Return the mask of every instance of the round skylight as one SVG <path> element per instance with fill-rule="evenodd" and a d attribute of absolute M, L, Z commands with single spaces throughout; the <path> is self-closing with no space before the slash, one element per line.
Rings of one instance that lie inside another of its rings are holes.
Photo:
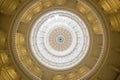
<path fill-rule="evenodd" d="M 82 61 L 85 56 L 87 53 L 88 47 L 89 49 L 89 44 L 90 40 L 88 31 L 86 26 L 82 19 L 75 14 L 69 11 L 65 10 L 54 10 L 56 11 L 52 11 L 45 14 L 37 20 L 33 27 L 31 31 L 30 39 L 30 43 L 33 54 L 37 60 L 45 66 L 52 69 L 59 70 L 67 69 L 71 68 L 75 66 Z"/>

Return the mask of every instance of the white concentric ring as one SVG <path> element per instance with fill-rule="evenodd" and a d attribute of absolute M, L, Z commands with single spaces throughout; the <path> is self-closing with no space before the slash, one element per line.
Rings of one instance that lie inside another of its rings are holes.
<path fill-rule="evenodd" d="M 75 66 L 76 65 L 80 62 L 82 61 L 82 60 L 85 56 L 89 47 L 89 43 L 90 39 L 89 38 L 89 34 L 87 28 L 85 24 L 82 20 L 82 19 L 78 17 L 78 16 L 73 13 L 69 11 L 63 10 L 54 10 L 56 11 L 52 11 L 45 14 L 37 20 L 34 26 L 31 31 L 30 43 L 33 54 L 38 61 L 47 67 L 50 68 L 59 70 L 68 69 Z M 63 41 L 56 40 L 56 38 L 61 40 Z M 56 33 L 54 36 L 53 32 Z M 51 44 L 55 44 L 56 45 L 51 45 Z M 62 29 L 61 31 L 59 30 Z M 64 47 L 65 49 L 62 48 Z M 51 40 L 53 41 L 50 41 Z"/>

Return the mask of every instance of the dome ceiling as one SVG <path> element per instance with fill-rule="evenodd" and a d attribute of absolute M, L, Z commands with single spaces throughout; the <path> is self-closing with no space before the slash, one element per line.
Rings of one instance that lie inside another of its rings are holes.
<path fill-rule="evenodd" d="M 2 31 L 0 31 L 1 38 L 0 43 L 0 49 L 5 48 L 4 45 L 6 41 L 5 37 L 8 36 L 8 48 L 9 55 L 4 51 L 1 50 L 0 57 L 0 64 L 3 66 L 0 79 L 3 78 L 3 80 L 17 80 L 24 80 L 17 74 L 22 73 L 25 77 L 31 80 L 88 80 L 94 76 L 97 72 L 104 64 L 107 58 L 110 45 L 110 31 L 109 24 L 112 30 L 119 31 L 119 13 L 117 13 L 117 9 L 119 9 L 119 3 L 120 1 L 116 0 L 114 2 L 111 0 L 110 1 L 106 0 L 99 0 L 95 1 L 100 5 L 98 7 L 92 2 L 88 0 L 47 0 L 29 1 L 20 6 L 20 2 L 21 4 L 23 0 L 19 1 L 17 0 L 12 2 L 13 5 L 9 4 L 11 0 L 9 1 L 5 0 L 4 4 L 2 4 L 3 1 L 0 2 L 1 7 L 0 10 L 1 13 L 9 16 L 10 15 L 15 14 L 13 20 L 12 18 L 10 27 L 9 34 L 7 35 Z M 105 16 L 106 14 L 110 14 L 108 18 L 109 22 L 108 24 L 107 20 Z M 15 66 L 4 67 L 8 64 L 14 64 Z M 8 9 L 3 6 L 8 5 L 8 3 L 10 7 Z M 110 7 L 110 5 L 111 3 L 114 6 Z M 17 9 L 16 13 L 13 12 Z M 109 5 L 105 5 L 107 2 Z M 112 14 L 116 14 L 115 16 Z M 17 72 L 18 69 L 18 73 Z"/>
<path fill-rule="evenodd" d="M 38 60 L 40 62 L 44 65 L 50 68 L 55 69 L 61 69 L 61 70 L 73 67 L 81 61 L 84 57 L 85 56 L 89 46 L 89 35 L 86 27 L 84 22 L 78 17 L 76 15 L 64 10 L 54 10 L 56 11 L 49 12 L 41 17 L 35 24 L 33 28 L 31 28 L 32 30 L 30 37 L 30 42 L 33 53 Z"/>
<path fill-rule="evenodd" d="M 108 35 L 104 32 L 107 30 L 103 29 L 105 25 L 99 20 L 102 19 L 96 16 L 100 14 L 94 9 L 91 8 L 93 7 L 89 7 L 88 8 L 87 3 L 80 1 L 74 0 L 70 0 L 68 3 L 64 0 L 60 2 L 58 1 L 52 2 L 48 0 L 49 1 L 40 1 L 33 3 L 33 6 L 30 6 L 27 10 L 25 9 L 20 13 L 19 17 L 20 17 L 18 22 L 17 20 L 15 26 L 14 30 L 16 28 L 16 31 L 12 31 L 13 33 L 12 35 L 17 37 L 13 37 L 12 40 L 14 44 L 14 48 L 16 52 L 15 54 L 14 52 L 15 60 L 17 57 L 17 64 L 22 63 L 21 68 L 24 72 L 26 70 L 29 73 L 25 73 L 35 77 L 39 79 L 46 79 L 47 75 L 51 74 L 48 79 L 52 79 L 57 76 L 60 75 L 66 79 L 72 77 L 74 79 L 81 79 L 89 76 L 90 78 L 90 72 L 95 73 L 91 70 L 97 69 L 100 65 L 101 60 L 105 60 L 103 58 L 103 56 L 107 54 L 104 53 L 107 45 L 104 45 L 105 41 L 107 41 L 107 37 L 104 36 Z M 23 24 L 26 28 L 25 32 L 19 32 L 22 30 L 20 30 Z M 97 60 L 93 59 L 90 59 L 91 56 L 95 55 L 99 57 L 98 58 Z M 36 67 L 40 70 L 34 71 L 33 67 Z M 84 74 L 82 75 L 78 73 L 81 73 L 81 70 L 86 71 L 82 73 Z M 93 62 L 91 65 L 87 62 Z M 77 4 L 75 5 L 71 5 L 71 3 Z M 93 50 L 98 50 L 97 53 Z M 99 45 L 98 48 L 94 46 Z M 98 37 L 98 39 L 97 40 L 94 38 Z M 37 76 L 36 73 L 40 73 Z"/>

